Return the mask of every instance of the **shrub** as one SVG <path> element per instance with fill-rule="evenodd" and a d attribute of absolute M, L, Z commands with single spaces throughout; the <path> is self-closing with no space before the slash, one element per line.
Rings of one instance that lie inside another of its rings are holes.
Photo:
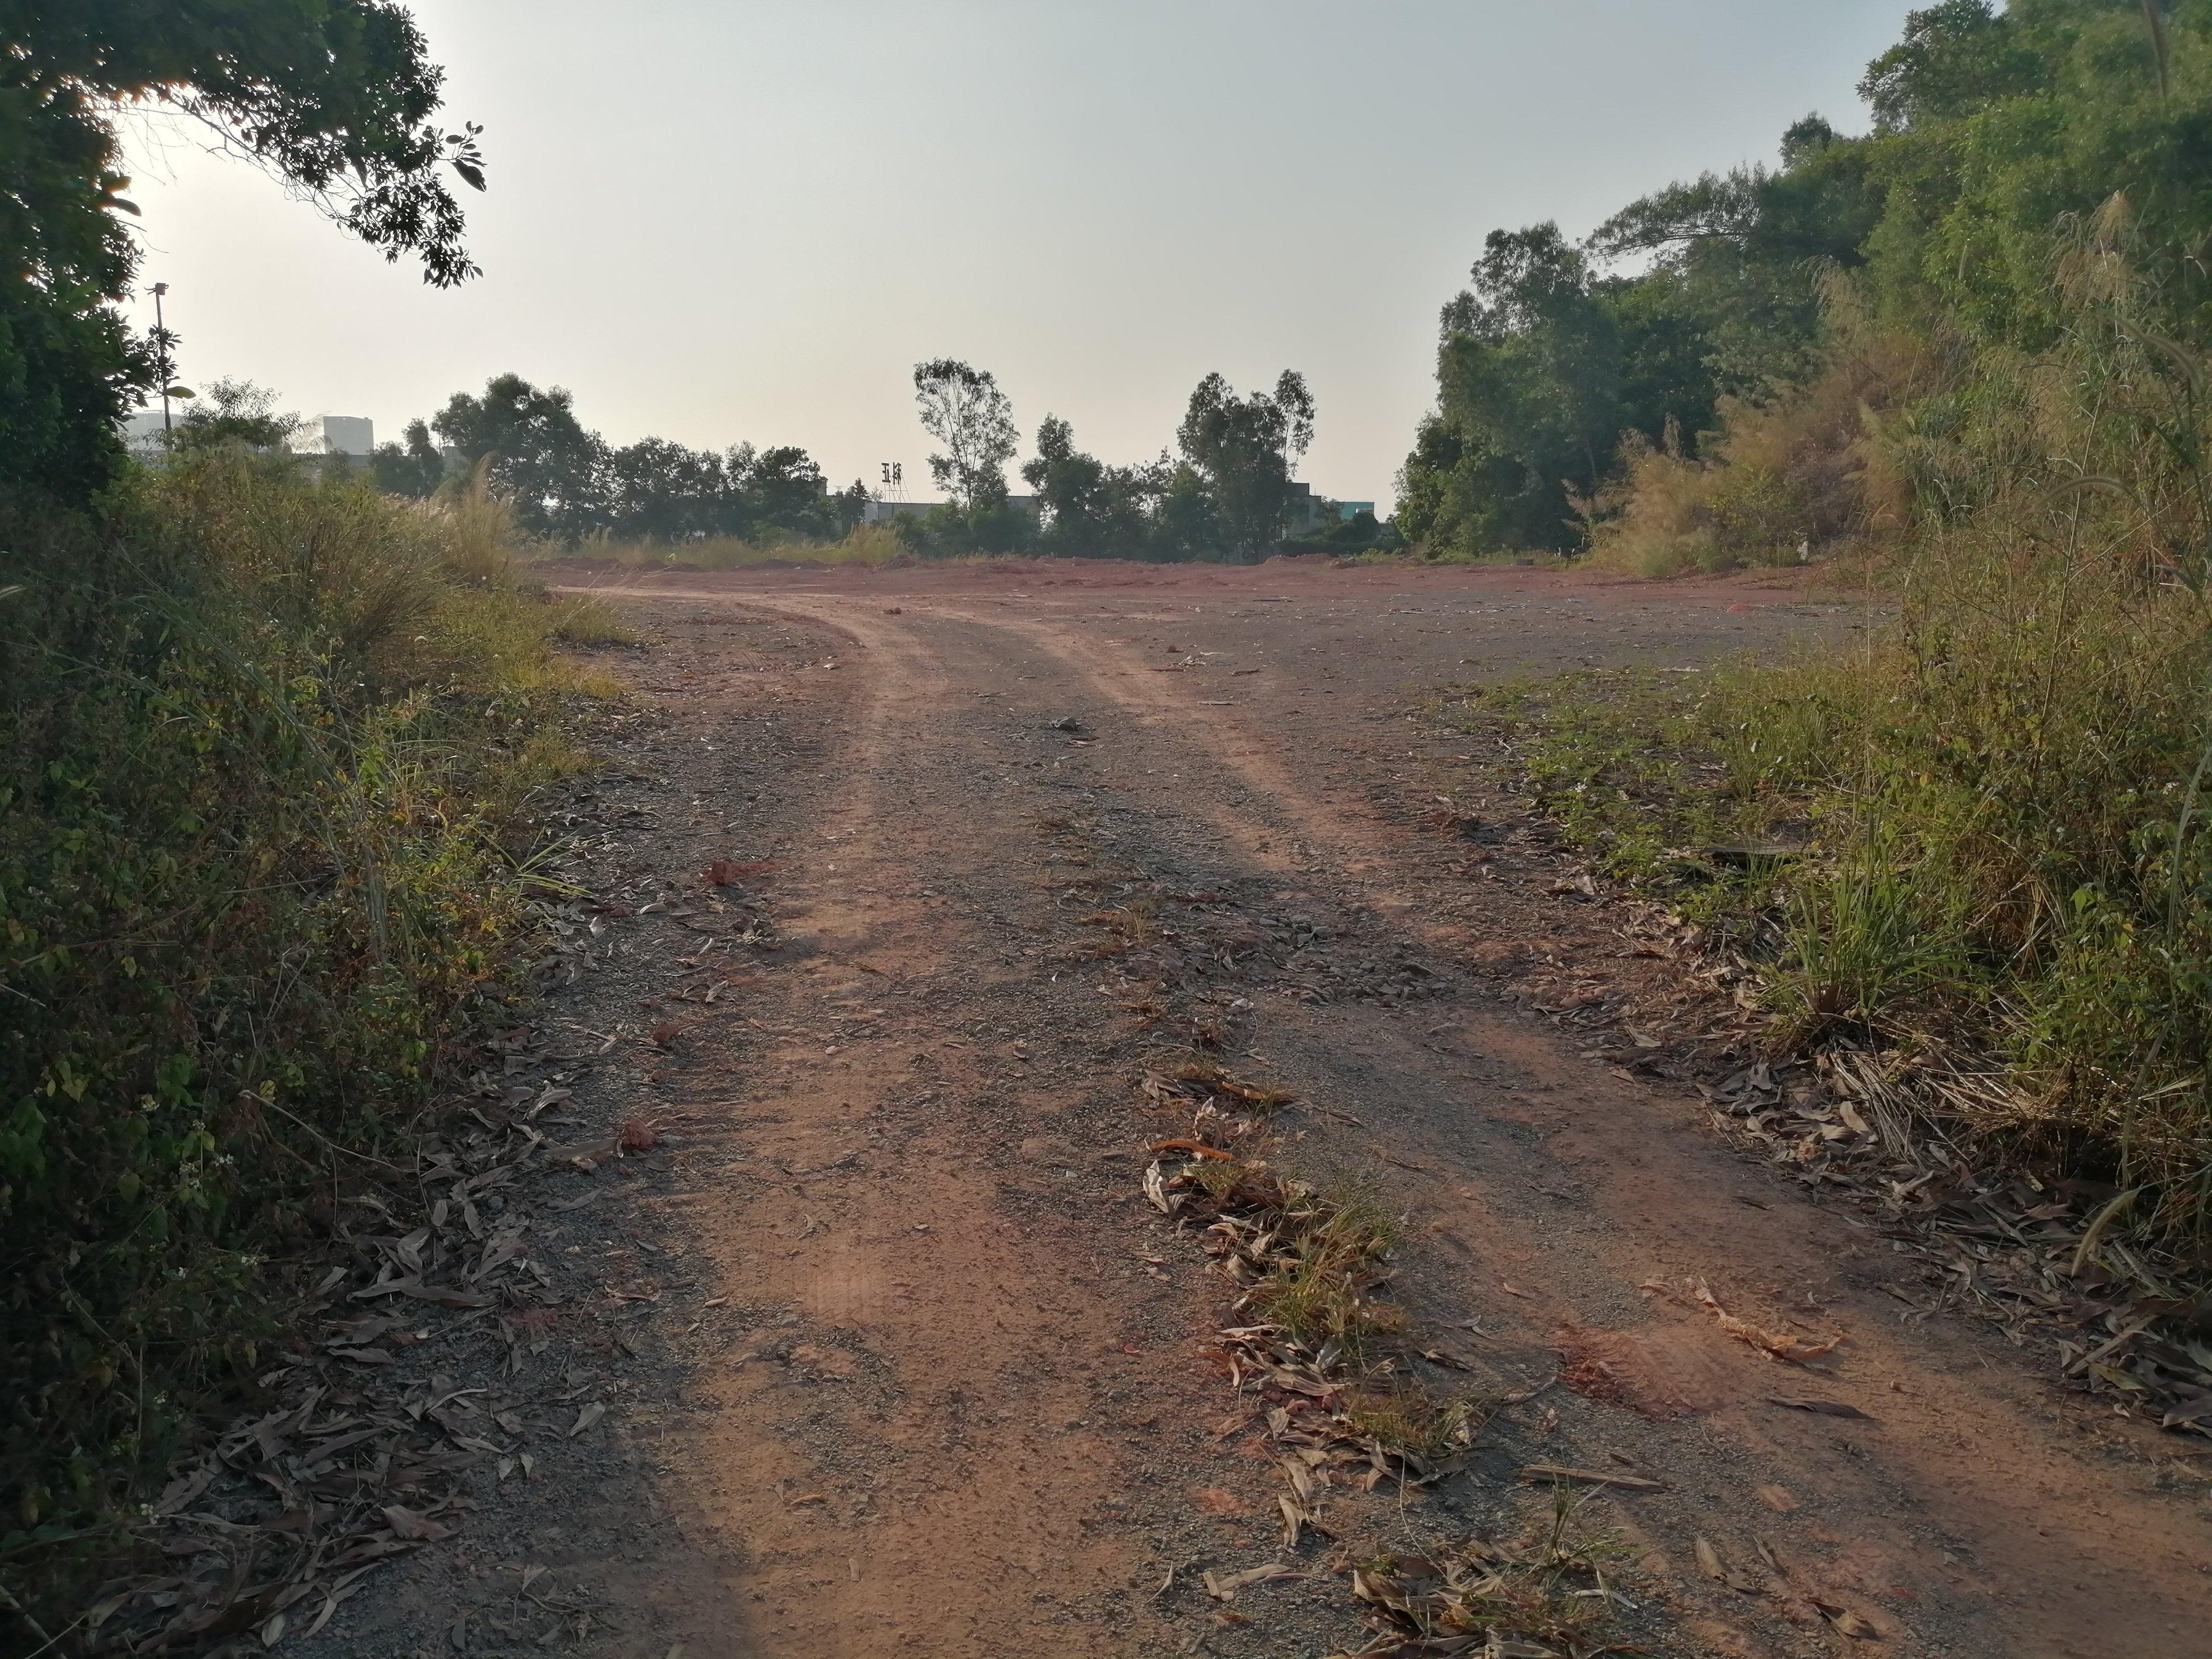
<path fill-rule="evenodd" d="M 555 737 L 554 718 L 580 683 L 556 657 L 556 634 L 588 619 L 508 581 L 497 510 L 475 501 L 431 510 L 389 501 L 362 483 L 305 482 L 285 463 L 230 449 L 131 476 L 89 514 L 0 502 L 0 1377 L 6 1378 L 0 1474 L 10 1558 L 111 1520 L 145 1488 L 181 1427 L 250 1376 L 306 1264 L 338 1164 L 401 1147 L 458 1025 L 503 1001 L 505 949 L 526 923 L 517 806 L 576 752 Z"/>
<path fill-rule="evenodd" d="M 1570 832 L 1630 875 L 1666 883 L 1680 872 L 1660 849 L 1795 825 L 1804 854 L 1703 896 L 1713 913 L 1773 911 L 1765 994 L 1792 1041 L 1847 1032 L 1916 1059 L 1929 1110 L 1996 1147 L 2152 1194 L 2133 1213 L 2174 1239 L 2212 1228 L 2212 365 L 2197 349 L 2153 330 L 2117 208 L 2063 246 L 2052 306 L 2069 323 L 2060 343 L 2032 359 L 1995 349 L 1867 423 L 1863 477 L 1898 479 L 1912 517 L 1893 538 L 1897 621 L 1852 651 L 1719 675 L 1701 692 L 1595 701 L 1563 688 L 1534 750 L 1531 774 Z M 1839 422 L 1776 410 L 1759 431 L 1841 431 Z M 1950 1070 L 2001 1078 L 2002 1088 L 1947 1089 Z M 1726 465 L 1694 480 L 1706 501 Z"/>

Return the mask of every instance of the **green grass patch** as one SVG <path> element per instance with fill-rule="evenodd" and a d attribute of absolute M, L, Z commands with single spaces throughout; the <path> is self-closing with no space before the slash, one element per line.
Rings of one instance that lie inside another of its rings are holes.
<path fill-rule="evenodd" d="M 542 562 L 555 568 L 564 556 L 605 560 L 635 568 L 710 571 L 765 568 L 859 566 L 873 568 L 915 561 L 915 549 L 889 525 L 860 526 L 836 543 L 787 537 L 751 541 L 732 536 L 715 536 L 675 543 L 589 539 L 562 554 L 551 555 Z"/>
<path fill-rule="evenodd" d="M 2205 836 L 2212 743 L 2212 603 L 2198 590 L 2057 550 L 2035 554 L 1959 536 L 1906 586 L 1901 619 L 1859 646 L 1778 665 L 1745 665 L 1701 676 L 1585 672 L 1538 685 L 1454 693 L 1438 706 L 1446 719 L 1504 740 L 1531 800 L 1603 869 L 1728 934 L 1754 962 L 1778 1045 L 1843 1038 L 1928 1058 L 1962 1054 L 2006 1079 L 2001 1094 L 1927 1100 L 1946 1125 L 2044 1170 L 2150 1189 L 2144 1218 L 2171 1237 L 2200 1235 L 2212 1214 L 2212 841 Z"/>

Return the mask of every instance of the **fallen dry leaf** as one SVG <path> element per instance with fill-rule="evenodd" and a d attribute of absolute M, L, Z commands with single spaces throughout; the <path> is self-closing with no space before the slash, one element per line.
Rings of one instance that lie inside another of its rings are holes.
<path fill-rule="evenodd" d="M 1865 1413 L 1846 1403 L 1818 1398 L 1790 1396 L 1767 1396 L 1768 1402 L 1777 1406 L 1815 1414 L 1870 1421 L 1874 1420 Z"/>
<path fill-rule="evenodd" d="M 1218 1576 L 1209 1570 L 1201 1577 L 1208 1595 L 1218 1600 L 1228 1601 L 1240 1589 L 1251 1585 L 1304 1576 L 1293 1569 L 1280 1564 L 1272 1564 L 1224 1576 Z"/>
<path fill-rule="evenodd" d="M 1753 1595 L 1760 1594 L 1763 1587 L 1754 1579 L 1729 1565 L 1709 1540 L 1701 1535 L 1694 1540 L 1694 1551 L 1700 1569 L 1707 1577 L 1741 1594 Z"/>
<path fill-rule="evenodd" d="M 1869 1622 L 1843 1606 L 1812 1596 L 1812 1604 L 1839 1633 L 1848 1637 L 1866 1640 L 1881 1640 L 1881 1633 Z"/>
<path fill-rule="evenodd" d="M 1702 1535 L 1694 1540 L 1694 1553 L 1700 1569 L 1708 1578 L 1719 1582 L 1724 1576 L 1724 1571 L 1716 1548 Z"/>
<path fill-rule="evenodd" d="M 582 1407 L 575 1422 L 568 1431 L 568 1437 L 573 1437 L 583 1432 L 603 1418 L 606 1408 L 604 1402 L 593 1401 Z"/>
<path fill-rule="evenodd" d="M 1717 1301 L 1705 1281 L 1700 1279 L 1694 1289 L 1695 1298 L 1715 1319 L 1725 1334 L 1786 1363 L 1801 1364 L 1829 1355 L 1845 1340 L 1840 1334 L 1824 1342 L 1813 1342 L 1791 1334 L 1772 1333 L 1730 1314 Z"/>
<path fill-rule="evenodd" d="M 1516 1477 L 1523 1484 L 1539 1484 L 1550 1481 L 1597 1485 L 1629 1491 L 1665 1491 L 1664 1482 L 1641 1477 L 1564 1466 L 1539 1463 L 1522 1466 Z"/>
<path fill-rule="evenodd" d="M 384 1507 L 382 1513 L 396 1536 L 410 1540 L 437 1541 L 453 1535 L 450 1529 L 411 1510 L 395 1504 Z"/>
<path fill-rule="evenodd" d="M 1771 1485 L 1762 1485 L 1754 1488 L 1754 1494 L 1767 1507 L 1778 1512 L 1786 1513 L 1795 1511 L 1800 1507 L 1796 1499 L 1785 1488 Z"/>

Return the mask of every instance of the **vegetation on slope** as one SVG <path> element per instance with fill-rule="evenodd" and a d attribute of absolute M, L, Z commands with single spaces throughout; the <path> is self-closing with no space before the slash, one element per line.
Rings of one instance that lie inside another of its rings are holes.
<path fill-rule="evenodd" d="M 1638 557 L 1668 567 L 1790 561 L 1868 530 L 1900 530 L 1894 497 L 1852 490 L 1866 441 L 1942 434 L 1955 421 L 1961 362 L 2015 362 L 2058 345 L 2076 316 L 2052 278 L 2052 235 L 2063 222 L 2084 225 L 2117 195 L 2130 204 L 2146 325 L 2180 340 L 2201 338 L 2212 293 L 2196 257 L 2212 228 L 2212 159 L 2198 137 L 2212 113 L 2212 5 L 2188 0 L 1946 0 L 1909 17 L 1903 40 L 1869 67 L 1860 85 L 1875 124 L 1858 137 L 1810 115 L 1784 135 L 1778 167 L 1752 165 L 1671 185 L 1627 206 L 1577 246 L 1552 224 L 1492 233 L 1468 290 L 1443 309 L 1436 413 L 1423 425 L 1401 478 L 1400 524 L 1407 538 L 1440 552 L 1583 549 L 1633 497 L 1696 491 L 1683 470 L 1716 471 L 1671 550 L 1632 533 Z M 1839 301 L 1865 323 L 1840 362 L 1828 321 Z M 1909 502 L 1944 507 L 1942 481 L 1922 477 Z M 1764 428 L 1777 421 L 1814 425 L 1790 442 Z"/>
<path fill-rule="evenodd" d="M 199 453 L 117 485 L 88 513 L 9 507 L 0 542 L 0 1295 L 7 1560 L 34 1565 L 40 1546 L 113 1526 L 145 1492 L 197 1413 L 227 1404 L 252 1375 L 331 1221 L 331 1194 L 362 1160 L 398 1159 L 462 1033 L 508 1000 L 504 969 L 528 922 L 531 792 L 580 761 L 560 717 L 593 686 L 557 654 L 563 635 L 605 631 L 590 610 L 533 595 L 508 572 L 505 514 L 482 500 L 428 510 L 396 502 L 359 483 L 317 484 L 234 447 Z"/>
<path fill-rule="evenodd" d="M 413 255 L 439 287 L 472 275 L 450 179 L 483 187 L 475 129 L 437 126 L 441 75 L 406 10 L 385 0 L 219 0 L 197 6 L 63 3 L 0 9 L 0 228 L 20 258 L 0 283 L 0 1646 L 49 1648 L 35 1612 L 124 1541 L 179 1442 L 240 1401 L 330 1230 L 348 1171 L 396 1162 L 466 1031 L 507 1000 L 504 972 L 529 923 L 531 792 L 579 760 L 561 718 L 599 688 L 563 662 L 561 640 L 609 631 L 588 607 L 550 603 L 514 577 L 507 509 L 465 489 L 418 506 L 345 480 L 319 482 L 281 451 L 283 419 L 234 386 L 157 468 L 125 461 L 117 422 L 149 391 L 174 342 L 133 337 L 118 310 L 138 266 L 112 121 L 119 106 L 159 101 L 202 119 L 389 258 Z"/>
<path fill-rule="evenodd" d="M 1940 441 L 1923 428 L 1903 458 L 1961 487 L 1943 511 L 1916 507 L 1884 570 L 1899 616 L 1850 649 L 1709 677 L 1559 685 L 1507 712 L 1533 732 L 1533 782 L 1573 836 L 1620 872 L 1723 922 L 1759 956 L 1784 1041 L 1875 1042 L 1924 1076 L 1926 1107 L 1944 1131 L 2132 1193 L 2135 1218 L 2179 1240 L 2212 1225 L 2212 844 L 2204 835 L 2212 799 L 2212 495 L 2203 392 L 2212 365 L 2197 349 L 2156 331 L 2118 207 L 2067 247 L 2053 293 L 2064 331 L 2046 352 L 1978 356 L 1953 385 L 1959 416 Z M 1688 850 L 1718 843 L 1785 849 L 1717 884 Z M 1818 422 L 1811 404 L 1778 409 L 1769 424 Z"/>
<path fill-rule="evenodd" d="M 1439 409 L 1407 471 L 1430 545 L 1579 545 L 1599 567 L 1650 576 L 1845 553 L 1898 617 L 1850 649 L 1709 676 L 1584 679 L 1474 699 L 1470 716 L 1516 727 L 1534 793 L 1614 871 L 1710 921 L 1758 960 L 1780 1042 L 1874 1045 L 1917 1085 L 1929 1128 L 1991 1153 L 2110 1185 L 2133 1224 L 2179 1245 L 2212 1225 L 2212 847 L 2204 836 L 2212 781 L 2212 288 L 2200 263 L 2212 205 L 2202 131 L 2212 111 L 2212 7 L 2195 0 L 1950 0 L 1917 13 L 1862 82 L 1875 125 L 1859 139 L 1803 122 L 1776 172 L 1752 168 L 1665 190 L 1617 216 L 1582 250 L 1535 233 L 1493 240 L 1472 300 L 1447 313 Z M 1595 409 L 1627 432 L 1608 466 L 1565 439 Z M 1639 276 L 1602 275 L 1601 258 L 1635 250 L 1653 257 Z M 1745 870 L 1699 851 L 1757 848 Z M 1640 382 L 1622 364 L 1659 361 L 1668 372 Z M 1651 392 L 1601 406 L 1589 388 Z"/>

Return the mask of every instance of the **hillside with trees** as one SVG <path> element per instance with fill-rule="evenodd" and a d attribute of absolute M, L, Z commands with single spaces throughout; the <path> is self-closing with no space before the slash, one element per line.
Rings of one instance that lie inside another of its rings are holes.
<path fill-rule="evenodd" d="M 2212 841 L 2205 834 L 2212 770 L 2212 281 L 2203 259 L 2212 218 L 2212 7 L 2192 0 L 1949 0 L 1917 12 L 1859 83 L 1874 122 L 1857 137 L 1811 118 L 1790 130 L 1778 165 L 1708 174 L 1632 203 L 1577 246 L 1550 225 L 1492 236 L 1470 289 L 1443 310 L 1437 408 L 1407 463 L 1401 523 L 1431 556 L 1571 550 L 1609 572 L 1648 575 L 1826 561 L 1897 611 L 1855 651 L 1686 682 L 1605 679 L 1554 689 L 1525 708 L 1532 788 L 1606 868 L 1689 910 L 1747 957 L 1785 1048 L 1881 1054 L 1890 1094 L 1937 1141 L 2094 1184 L 2153 1246 L 2194 1256 L 2212 1219 L 2205 1147 L 2212 1123 Z M 1720 845 L 1778 848 L 1733 876 L 1682 850 Z"/>
<path fill-rule="evenodd" d="M 1424 422 L 1401 474 L 1401 529 L 1432 552 L 1575 551 L 1605 544 L 1638 458 L 1653 452 L 1692 465 L 1717 461 L 1752 410 L 1816 400 L 1836 364 L 1838 311 L 1955 359 L 2044 351 L 2067 335 L 2077 314 L 2053 278 L 2053 236 L 2124 201 L 2141 325 L 2193 343 L 2205 330 L 2206 278 L 2195 254 L 2212 225 L 2203 126 L 2212 102 L 2211 23 L 2200 6 L 2120 0 L 1949 0 L 1912 15 L 1902 40 L 1868 67 L 1860 88 L 1873 118 L 1871 131 L 1846 137 L 1818 114 L 1784 134 L 1778 164 L 1752 163 L 1675 184 L 1627 205 L 1578 244 L 1552 224 L 1491 233 L 1468 289 L 1442 310 L 1435 413 Z M 1822 454 L 1795 451 L 1741 476 L 1685 530 L 1702 562 L 1781 560 L 1860 533 L 1885 505 L 1833 451 L 1872 435 L 1853 417 Z M 1916 404 L 1911 418 L 1940 448 L 1942 412 L 1907 384 L 1865 385 L 1872 411 Z"/>

